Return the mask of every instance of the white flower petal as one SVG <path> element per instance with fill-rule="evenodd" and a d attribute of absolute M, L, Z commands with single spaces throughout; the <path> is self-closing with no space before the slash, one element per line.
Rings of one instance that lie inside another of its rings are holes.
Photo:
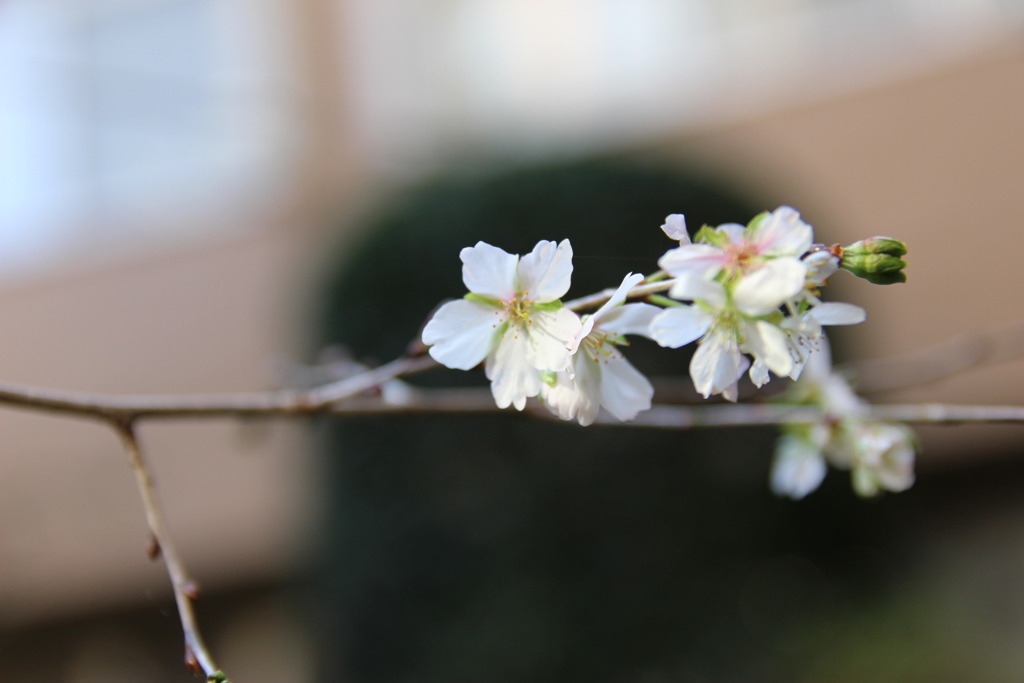
<path fill-rule="evenodd" d="M 807 279 L 810 284 L 817 286 L 821 286 L 825 284 L 826 280 L 838 271 L 840 267 L 840 259 L 829 251 L 821 250 L 809 254 L 802 259 L 804 263 L 808 268 Z"/>
<path fill-rule="evenodd" d="M 593 423 L 599 413 L 601 401 L 602 364 L 596 363 L 584 354 L 578 354 L 574 359 L 574 365 L 576 386 L 575 409 L 577 420 L 581 426 L 587 426 Z"/>
<path fill-rule="evenodd" d="M 580 328 L 566 346 L 570 353 L 576 353 L 581 342 L 593 329 L 597 325 L 604 327 L 601 323 L 602 319 L 608 315 L 615 315 L 619 309 L 617 307 L 625 301 L 629 291 L 638 283 L 644 279 L 644 275 L 628 273 L 610 299 L 593 314 L 585 317 Z"/>
<path fill-rule="evenodd" d="M 496 336 L 504 321 L 498 308 L 466 300 L 458 300 L 447 303 L 439 309 L 425 327 L 422 334 L 423 344 L 430 346 L 429 353 L 437 361 L 450 368 L 465 370 L 471 369 L 483 361 L 493 348 Z"/>
<path fill-rule="evenodd" d="M 665 309 L 653 318 L 650 325 L 650 337 L 663 347 L 678 348 L 694 341 L 707 333 L 713 322 L 713 318 L 698 306 L 680 306 Z"/>
<path fill-rule="evenodd" d="M 741 356 L 736 379 L 731 385 L 722 391 L 722 397 L 726 400 L 734 403 L 738 401 L 739 394 L 738 391 L 738 381 L 750 366 L 750 360 L 745 356 Z"/>
<path fill-rule="evenodd" d="M 750 378 L 752 382 L 756 387 L 760 388 L 770 380 L 769 369 L 766 363 L 758 357 L 754 362 L 750 369 Z"/>
<path fill-rule="evenodd" d="M 855 466 L 852 470 L 851 475 L 851 479 L 854 490 L 859 495 L 866 498 L 876 496 L 880 491 L 879 483 L 875 477 L 871 469 L 863 466 Z"/>
<path fill-rule="evenodd" d="M 726 290 L 722 284 L 690 273 L 677 278 L 668 292 L 669 296 L 678 300 L 701 301 L 715 308 L 723 308 L 727 302 Z"/>
<path fill-rule="evenodd" d="M 800 213 L 788 206 L 781 206 L 756 226 L 756 230 L 749 237 L 750 241 L 758 244 L 760 253 L 764 255 L 800 257 L 808 250 L 813 242 L 813 230 L 811 226 L 800 219 Z"/>
<path fill-rule="evenodd" d="M 706 398 L 713 394 L 721 393 L 736 381 L 741 363 L 741 355 L 736 340 L 729 334 L 716 331 L 705 337 L 691 360 L 690 371 L 696 390 Z"/>
<path fill-rule="evenodd" d="M 735 307 L 746 315 L 756 317 L 766 315 L 777 309 L 785 301 L 792 298 L 804 288 L 806 268 L 797 258 L 780 258 L 768 262 L 753 272 L 742 277 L 733 291 Z"/>
<path fill-rule="evenodd" d="M 522 328 L 528 338 L 527 357 L 530 363 L 539 370 L 562 371 L 568 367 L 571 355 L 567 346 L 578 333 L 581 327 L 580 319 L 573 311 L 563 308 L 554 311 L 534 311 L 530 313 L 529 325 L 523 325 Z"/>
<path fill-rule="evenodd" d="M 478 242 L 475 246 L 462 249 L 460 256 L 463 263 L 463 281 L 470 292 L 486 298 L 504 301 L 512 299 L 516 293 L 516 275 L 518 256 L 483 242 Z"/>
<path fill-rule="evenodd" d="M 608 412 L 621 421 L 633 420 L 638 413 L 650 408 L 654 390 L 647 378 L 637 370 L 622 355 L 614 355 L 605 363 L 600 363 L 601 376 L 600 389 L 600 403 Z"/>
<path fill-rule="evenodd" d="M 541 303 L 547 303 L 560 298 L 569 290 L 572 271 L 572 249 L 568 239 L 557 245 L 551 241 L 539 241 L 532 252 L 522 257 L 518 266 L 519 288 L 523 293 L 525 300 Z"/>
<path fill-rule="evenodd" d="M 752 324 L 745 325 L 746 341 L 746 346 L 745 350 L 753 354 L 759 360 L 763 361 L 772 372 L 779 376 L 788 376 L 792 369 L 793 363 L 787 338 L 784 332 L 776 325 L 763 321 L 757 321 Z"/>
<path fill-rule="evenodd" d="M 794 381 L 799 380 L 809 359 L 817 353 L 815 351 L 811 351 L 804 354 L 796 355 L 793 361 L 793 366 L 788 376 Z"/>
<path fill-rule="evenodd" d="M 716 231 L 727 236 L 730 242 L 734 244 L 738 244 L 743 241 L 746 228 L 742 225 L 734 223 L 721 224 L 716 229 Z"/>
<path fill-rule="evenodd" d="M 540 395 L 548 409 L 563 420 L 570 420 L 575 417 L 578 409 L 578 394 L 574 380 L 565 372 L 556 373 L 554 385 L 542 384 Z"/>
<path fill-rule="evenodd" d="M 686 226 L 685 219 L 683 214 L 672 214 L 666 217 L 665 222 L 661 227 L 667 236 L 672 239 L 677 240 L 682 244 L 689 244 L 691 241 Z"/>
<path fill-rule="evenodd" d="M 897 492 L 910 488 L 914 481 L 914 452 L 912 433 L 901 425 L 882 423 L 868 423 L 853 432 L 854 444 L 854 483 L 860 495 L 872 495 L 881 489 Z"/>
<path fill-rule="evenodd" d="M 517 410 L 522 410 L 528 397 L 537 396 L 542 385 L 541 373 L 527 361 L 528 340 L 524 334 L 514 334 L 511 328 L 502 337 L 494 353 L 487 358 L 486 375 L 492 382 L 491 387 L 492 393 L 499 408 L 505 408 L 513 404 Z"/>
<path fill-rule="evenodd" d="M 877 471 L 876 475 L 882 487 L 890 492 L 899 492 L 907 490 L 913 485 L 915 478 L 913 469 L 915 456 L 913 448 L 908 445 L 900 445 L 892 448 L 885 455 L 885 460 L 882 467 Z"/>
<path fill-rule="evenodd" d="M 592 331 L 595 323 L 593 315 L 587 315 L 581 321 L 581 325 L 577 331 L 566 344 L 566 348 L 570 354 L 577 354 L 580 344 Z"/>
<path fill-rule="evenodd" d="M 658 261 L 659 267 L 675 277 L 691 274 L 701 278 L 713 277 L 728 261 L 728 257 L 722 249 L 709 244 L 686 244 L 665 253 Z"/>
<path fill-rule="evenodd" d="M 821 405 L 823 410 L 831 416 L 838 417 L 863 416 L 868 412 L 868 404 L 856 394 L 845 379 L 839 373 L 831 373 L 821 387 Z M 814 357 L 819 351 L 812 355 Z"/>
<path fill-rule="evenodd" d="M 798 501 L 818 487 L 826 475 L 827 466 L 819 451 L 814 445 L 799 437 L 787 434 L 781 437 L 777 444 L 771 475 L 771 489 L 777 495 L 790 497 Z"/>
<path fill-rule="evenodd" d="M 628 273 L 607 302 L 603 305 L 593 314 L 592 318 L 596 321 L 600 321 L 607 314 L 625 301 L 631 289 L 644 279 L 643 274 L 638 274 Z"/>
<path fill-rule="evenodd" d="M 664 310 L 649 304 L 638 303 L 636 304 L 626 304 L 612 311 L 603 317 L 600 323 L 600 329 L 615 335 L 639 335 L 651 338 L 650 325 L 654 318 Z"/>
<path fill-rule="evenodd" d="M 853 304 L 837 302 L 822 303 L 804 314 L 822 325 L 846 325 L 857 324 L 866 320 L 866 313 L 864 309 Z"/>
<path fill-rule="evenodd" d="M 802 375 L 806 381 L 818 384 L 824 383 L 831 374 L 832 366 L 830 347 L 826 338 L 823 334 L 819 342 L 819 347 L 817 351 L 808 355 L 805 369 Z"/>

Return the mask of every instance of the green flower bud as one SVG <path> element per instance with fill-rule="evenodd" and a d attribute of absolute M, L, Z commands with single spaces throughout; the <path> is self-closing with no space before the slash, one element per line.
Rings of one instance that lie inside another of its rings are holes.
<path fill-rule="evenodd" d="M 858 275 L 863 278 L 874 284 L 880 285 L 901 284 L 906 283 L 907 277 L 905 273 L 900 271 L 889 273 L 873 273 Z"/>
<path fill-rule="evenodd" d="M 843 253 L 853 256 L 863 256 L 875 254 L 879 254 L 897 257 L 903 257 L 907 252 L 907 248 L 906 244 L 889 237 L 877 236 L 868 239 L 859 241 L 853 244 L 843 248 Z"/>
<path fill-rule="evenodd" d="M 841 266 L 850 272 L 875 284 L 893 284 L 906 282 L 906 276 L 903 270 L 908 265 L 900 258 L 907 253 L 907 244 L 889 237 L 878 236 L 856 242 L 842 249 Z"/>

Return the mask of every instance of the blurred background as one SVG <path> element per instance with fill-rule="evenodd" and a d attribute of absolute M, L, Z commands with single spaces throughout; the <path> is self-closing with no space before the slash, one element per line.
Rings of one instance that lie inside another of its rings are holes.
<path fill-rule="evenodd" d="M 461 294 L 457 250 L 481 238 L 522 254 L 539 238 L 572 238 L 577 254 L 573 296 L 616 283 L 627 270 L 650 270 L 669 243 L 657 229 L 666 213 L 685 212 L 690 223 L 740 221 L 785 202 L 799 208 L 824 243 L 889 233 L 911 244 L 908 285 L 881 288 L 837 276 L 828 295 L 867 307 L 869 320 L 835 340 L 844 361 L 903 353 L 973 330 L 1009 325 L 1024 313 L 1015 295 L 1024 285 L 1024 1 L 1008 0 L 0 0 L 0 377 L 10 381 L 99 392 L 144 393 L 255 390 L 310 381 L 299 365 L 346 353 L 365 363 L 383 362 L 400 352 L 436 301 Z M 670 435 L 462 418 L 398 422 L 149 423 L 141 429 L 174 537 L 205 594 L 197 607 L 210 647 L 234 681 L 1019 681 L 1024 673 L 1024 465 L 1019 427 L 921 428 L 924 448 L 915 489 L 871 502 L 856 500 L 841 472 L 800 505 L 772 498 L 766 483 L 773 433 L 765 430 Z M 0 681 L 192 680 L 181 665 L 180 631 L 163 566 L 146 560 L 147 529 L 133 478 L 114 435 L 93 424 L 3 409 L 0 428 Z M 1014 360 L 874 400 L 1024 404 L 1024 362 Z M 686 359 L 638 342 L 630 357 L 651 374 L 685 373 Z M 470 373 L 436 373 L 422 383 L 480 382 Z"/>

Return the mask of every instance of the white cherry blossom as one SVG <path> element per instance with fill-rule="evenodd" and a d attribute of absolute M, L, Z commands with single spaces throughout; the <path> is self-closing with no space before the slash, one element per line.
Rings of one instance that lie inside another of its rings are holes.
<path fill-rule="evenodd" d="M 822 325 L 849 325 L 861 323 L 866 319 L 866 313 L 863 308 L 852 304 L 837 302 L 830 302 L 819 304 L 798 315 L 788 316 L 780 325 L 786 335 L 790 353 L 793 361 L 793 367 L 789 375 L 793 380 L 798 379 L 809 358 L 820 349 L 823 336 Z M 767 370 L 764 377 L 767 382 Z"/>
<path fill-rule="evenodd" d="M 691 244 L 691 239 L 687 230 L 684 214 L 672 214 L 667 216 L 664 223 L 661 228 L 669 238 L 679 241 L 680 245 Z"/>
<path fill-rule="evenodd" d="M 579 318 L 572 312 L 562 308 L 559 300 L 569 288 L 572 269 L 572 250 L 568 239 L 557 245 L 549 241 L 540 241 L 532 252 L 520 258 L 483 242 L 462 250 L 463 280 L 470 292 L 465 299 L 447 303 L 438 310 L 424 329 L 422 339 L 433 359 L 450 368 L 469 370 L 487 359 L 485 368 L 497 405 L 502 408 L 512 405 L 522 411 L 527 398 L 539 394 L 542 385 L 541 372 L 566 370 L 570 356 L 565 346 L 579 326 Z"/>
<path fill-rule="evenodd" d="M 900 492 L 909 489 L 914 483 L 915 440 L 912 432 L 904 425 L 875 422 L 858 422 L 846 426 L 838 444 L 832 448 L 832 460 L 851 469 L 853 487 L 859 495 L 867 497 L 875 496 L 882 491 Z"/>
<path fill-rule="evenodd" d="M 573 356 L 568 370 L 548 376 L 548 382 L 541 390 L 546 405 L 564 420 L 576 418 L 582 426 L 591 425 L 602 407 L 619 420 L 633 420 L 639 412 L 650 408 L 653 389 L 649 381 L 626 360 L 618 347 L 625 343 L 624 334 L 648 335 L 651 320 L 662 311 L 657 307 L 642 303 L 624 304 L 630 290 L 645 278 L 639 274 L 629 274 L 606 303 L 593 314 L 584 317 L 576 333 L 566 346 Z"/>
<path fill-rule="evenodd" d="M 827 425 L 822 424 L 800 433 L 790 433 L 782 435 L 777 442 L 771 470 L 770 487 L 776 495 L 789 497 L 795 500 L 801 499 L 819 487 L 827 472 L 827 465 L 822 453 L 822 449 L 831 437 Z"/>
<path fill-rule="evenodd" d="M 861 496 L 873 496 L 884 490 L 898 492 L 908 489 L 914 481 L 915 440 L 912 431 L 901 425 L 868 420 L 868 404 L 855 394 L 841 374 L 832 371 L 827 340 L 822 336 L 820 349 L 811 356 L 803 375 L 788 394 L 790 402 L 818 406 L 826 416 L 821 423 L 813 425 L 792 425 L 778 441 L 772 467 L 771 486 L 775 493 L 799 499 L 817 488 L 826 473 L 826 462 L 840 469 L 851 471 L 853 488 Z"/>
<path fill-rule="evenodd" d="M 767 263 L 756 271 L 739 279 L 730 289 L 720 282 L 691 275 L 679 278 L 673 288 L 673 296 L 695 302 L 689 306 L 669 307 L 656 316 L 651 324 L 651 337 L 663 346 L 677 348 L 699 339 L 701 344 L 691 360 L 690 371 L 697 391 L 706 397 L 724 392 L 727 399 L 735 395 L 734 385 L 743 370 L 743 353 L 750 353 L 756 359 L 751 371 L 754 379 L 754 367 L 769 369 L 779 375 L 786 376 L 793 370 L 793 360 L 785 332 L 774 322 L 766 319 L 777 314 L 779 307 L 792 298 L 803 288 L 806 268 L 795 259 L 778 259 Z"/>
<path fill-rule="evenodd" d="M 807 281 L 810 288 L 817 288 L 826 284 L 827 279 L 839 270 L 841 261 L 839 257 L 824 248 L 819 248 L 803 256 L 802 261 L 807 267 Z"/>
<path fill-rule="evenodd" d="M 753 272 L 772 259 L 798 259 L 811 247 L 813 240 L 813 228 L 801 220 L 798 212 L 787 206 L 783 206 L 770 213 L 759 214 L 747 227 L 737 224 L 726 224 L 707 230 L 703 243 L 691 243 L 687 234 L 685 242 L 680 238 L 680 247 L 668 251 L 659 261 L 659 267 L 675 277 L 691 275 L 703 278 L 712 278 L 724 270 L 731 275 Z M 662 229 L 671 237 L 676 238 L 678 221 L 670 225 L 670 220 L 677 214 L 669 217 Z M 670 290 L 670 297 L 682 298 Z"/>

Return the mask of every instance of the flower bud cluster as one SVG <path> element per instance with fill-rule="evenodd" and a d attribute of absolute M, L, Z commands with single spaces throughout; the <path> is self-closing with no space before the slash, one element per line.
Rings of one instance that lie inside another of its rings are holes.
<path fill-rule="evenodd" d="M 907 244 L 888 237 L 876 237 L 860 241 L 841 249 L 841 267 L 859 277 L 866 279 L 874 284 L 906 283 L 906 274 L 903 272 L 907 265 L 901 258 L 907 253 Z"/>
<path fill-rule="evenodd" d="M 800 499 L 817 488 L 825 477 L 828 463 L 841 470 L 849 470 L 854 491 L 864 497 L 872 497 L 883 491 L 899 492 L 908 489 L 914 483 L 914 464 L 917 441 L 912 431 L 904 425 L 870 420 L 867 416 L 867 404 L 855 394 L 843 376 L 831 370 L 827 344 L 811 361 L 801 378 L 788 393 L 787 402 L 817 406 L 824 414 L 826 419 L 815 425 L 788 425 L 777 443 L 771 474 L 771 487 L 777 495 Z"/>

